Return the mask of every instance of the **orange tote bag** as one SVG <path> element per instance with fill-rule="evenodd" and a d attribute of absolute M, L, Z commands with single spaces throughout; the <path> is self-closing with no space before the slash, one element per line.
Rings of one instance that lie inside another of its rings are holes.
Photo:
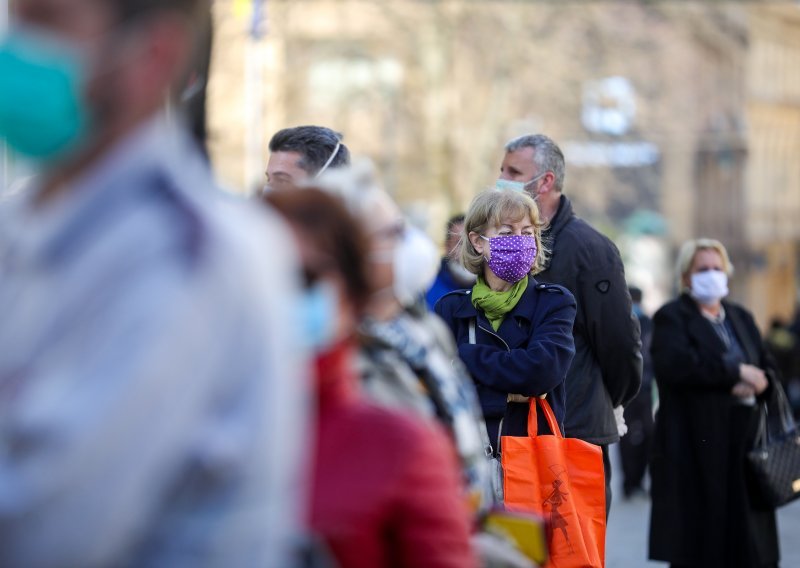
<path fill-rule="evenodd" d="M 502 436 L 500 445 L 504 484 L 504 503 L 508 509 L 534 512 L 543 516 L 547 524 L 547 539 L 550 557 L 546 568 L 600 568 L 604 566 L 606 520 L 605 501 L 605 487 L 602 454 L 600 447 L 575 438 L 563 438 L 551 407 L 545 399 L 533 397 L 530 403 L 527 437 Z M 546 418 L 553 435 L 537 435 L 537 402 Z"/>

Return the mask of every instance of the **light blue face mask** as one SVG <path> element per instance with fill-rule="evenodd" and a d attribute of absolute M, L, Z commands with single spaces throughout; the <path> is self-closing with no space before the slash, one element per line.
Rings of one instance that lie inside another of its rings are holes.
<path fill-rule="evenodd" d="M 333 285 L 324 281 L 319 281 L 306 291 L 301 306 L 301 319 L 306 344 L 316 353 L 323 352 L 335 342 L 337 311 L 337 296 Z"/>
<path fill-rule="evenodd" d="M 14 152 L 39 162 L 48 162 L 57 160 L 79 144 L 88 131 L 88 112 L 83 97 L 86 72 L 83 60 L 75 48 L 52 38 L 17 27 L 0 39 L 0 135 Z"/>
<path fill-rule="evenodd" d="M 524 192 L 527 186 L 542 178 L 547 172 L 541 174 L 526 182 L 502 179 L 496 179 L 495 188 L 499 190 L 509 190 L 519 192 Z"/>

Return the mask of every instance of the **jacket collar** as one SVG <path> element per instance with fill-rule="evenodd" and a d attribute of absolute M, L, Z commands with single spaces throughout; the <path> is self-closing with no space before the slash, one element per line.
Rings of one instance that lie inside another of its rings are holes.
<path fill-rule="evenodd" d="M 570 201 L 566 196 L 561 195 L 558 209 L 555 215 L 550 221 L 549 225 L 542 235 L 543 246 L 550 252 L 546 260 L 544 269 L 547 270 L 551 265 L 555 251 L 555 243 L 559 234 L 569 223 L 575 219 L 575 215 Z"/>
<path fill-rule="evenodd" d="M 545 231 L 543 237 L 555 240 L 559 233 L 574 219 L 575 215 L 569 198 L 562 194 L 560 198 L 559 206 L 555 215 L 550 221 L 549 227 Z"/>
<path fill-rule="evenodd" d="M 51 203 L 40 207 L 34 203 L 41 189 L 41 180 L 36 180 L 19 195 L 15 195 L 9 204 L 14 208 L 8 213 L 14 224 L 0 221 L 0 249 L 4 242 L 13 243 L 15 256 L 24 258 L 31 262 L 50 265 L 57 261 L 86 234 L 95 226 L 103 222 L 108 211 L 138 197 L 152 185 L 151 177 L 179 163 L 186 172 L 194 161 L 182 151 L 190 147 L 191 142 L 180 128 L 169 120 L 163 112 L 149 119 L 111 147 L 90 167 Z M 186 184 L 198 191 L 194 184 Z"/>
<path fill-rule="evenodd" d="M 470 319 L 475 319 L 479 327 L 492 335 L 500 337 L 508 348 L 513 349 L 526 345 L 530 338 L 530 330 L 534 314 L 538 301 L 537 280 L 529 275 L 528 286 L 514 309 L 504 318 L 498 330 L 494 331 L 485 315 L 474 307 L 471 301 L 471 295 L 463 295 L 461 305 L 454 316 Z"/>
<path fill-rule="evenodd" d="M 681 311 L 689 317 L 689 331 L 699 340 L 714 347 L 716 351 L 721 353 L 725 351 L 726 347 L 713 328 L 711 323 L 701 312 L 700 308 L 688 293 L 682 293 L 680 297 Z M 754 344 L 751 340 L 744 322 L 739 313 L 732 304 L 724 300 L 722 304 L 726 314 L 726 318 L 731 324 L 736 334 L 738 340 L 750 363 L 756 363 L 759 359 L 759 355 Z"/>

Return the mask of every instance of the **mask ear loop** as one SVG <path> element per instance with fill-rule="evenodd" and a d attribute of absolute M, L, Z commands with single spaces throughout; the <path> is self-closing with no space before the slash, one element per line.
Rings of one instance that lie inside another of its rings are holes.
<path fill-rule="evenodd" d="M 337 155 L 342 144 L 338 141 L 335 147 L 327 161 L 319 171 L 314 177 L 316 179 L 325 172 L 332 162 Z"/>
<path fill-rule="evenodd" d="M 483 239 L 489 243 L 490 249 L 490 253 L 491 251 L 491 239 L 483 235 L 479 235 L 479 237 Z M 482 255 L 484 259 L 487 263 L 489 262 L 489 258 L 487 258 L 485 254 L 483 255 Z"/>

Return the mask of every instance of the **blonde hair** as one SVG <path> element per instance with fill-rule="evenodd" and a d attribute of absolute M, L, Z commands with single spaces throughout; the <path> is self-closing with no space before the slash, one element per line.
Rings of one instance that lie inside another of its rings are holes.
<path fill-rule="evenodd" d="M 459 244 L 459 253 L 458 258 L 466 269 L 475 274 L 482 274 L 485 261 L 485 257 L 475 249 L 469 239 L 469 232 L 475 232 L 482 235 L 488 228 L 500 226 L 504 218 L 508 217 L 520 219 L 527 215 L 531 220 L 537 248 L 537 253 L 529 274 L 535 275 L 544 269 L 547 257 L 547 253 L 542 242 L 541 234 L 546 224 L 541 218 L 538 207 L 535 202 L 527 193 L 508 190 L 489 189 L 478 194 L 471 203 L 465 215 L 464 226 Z"/>
<path fill-rule="evenodd" d="M 712 250 L 717 252 L 720 256 L 722 260 L 723 269 L 729 277 L 733 275 L 734 267 L 730 260 L 728 253 L 724 245 L 716 239 L 702 238 L 686 241 L 681 247 L 678 256 L 676 264 L 676 269 L 678 277 L 678 288 L 682 290 L 686 288 L 684 283 L 684 279 L 689 273 L 697 253 L 704 250 Z"/>

